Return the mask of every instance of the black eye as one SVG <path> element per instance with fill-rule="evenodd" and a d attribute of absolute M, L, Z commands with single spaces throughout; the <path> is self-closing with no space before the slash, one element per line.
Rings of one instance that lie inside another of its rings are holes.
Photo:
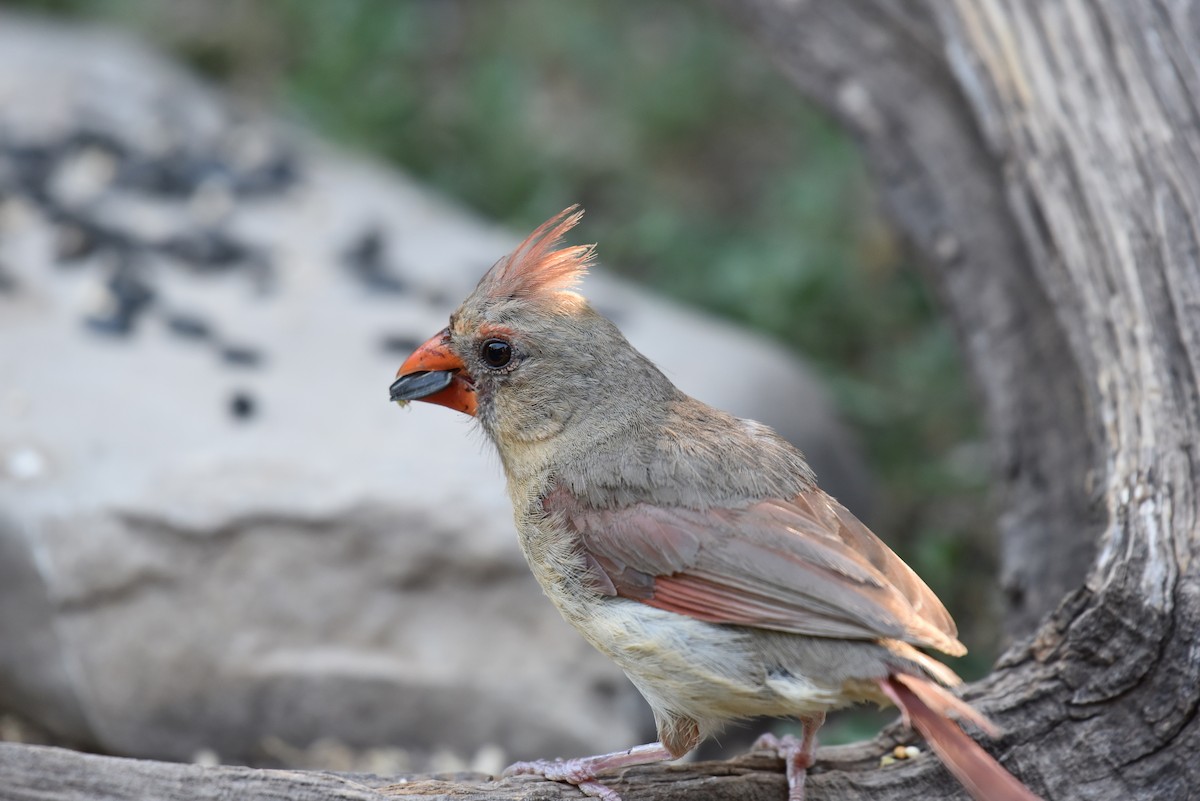
<path fill-rule="evenodd" d="M 481 347 L 481 357 L 486 364 L 493 368 L 501 368 L 507 365 L 512 359 L 512 348 L 509 343 L 501 339 L 493 339 L 485 340 Z"/>

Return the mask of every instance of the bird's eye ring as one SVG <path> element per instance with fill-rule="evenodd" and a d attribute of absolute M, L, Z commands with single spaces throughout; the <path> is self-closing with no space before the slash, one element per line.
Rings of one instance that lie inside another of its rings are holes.
<path fill-rule="evenodd" d="M 513 353 L 511 344 L 503 339 L 489 338 L 482 343 L 480 351 L 482 360 L 490 367 L 497 369 L 507 366 L 512 359 Z"/>

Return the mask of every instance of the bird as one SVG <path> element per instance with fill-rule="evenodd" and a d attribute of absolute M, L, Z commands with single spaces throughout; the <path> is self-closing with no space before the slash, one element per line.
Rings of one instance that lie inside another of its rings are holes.
<path fill-rule="evenodd" d="M 389 400 L 405 405 L 417 399 L 473 416 L 498 452 L 513 509 L 518 542 L 537 582 L 565 620 L 623 670 L 653 711 L 659 741 L 593 757 L 517 762 L 505 775 L 532 774 L 575 785 L 586 795 L 617 801 L 620 795 L 598 777 L 623 767 L 678 759 L 731 722 L 763 716 L 799 719 L 801 737 L 764 735 L 757 744 L 784 759 L 790 801 L 803 801 L 805 773 L 815 758 L 816 734 L 828 711 L 862 702 L 896 706 L 977 801 L 1026 801 L 1038 798 L 988 754 L 956 721 L 964 721 L 994 736 L 998 729 L 950 690 L 962 680 L 921 648 L 956 656 L 966 653 L 949 612 L 922 580 L 856 517 L 820 488 L 803 454 L 764 424 L 731 416 L 683 393 L 574 289 L 595 258 L 596 245 L 563 245 L 584 212 L 573 205 L 547 220 L 488 270 L 442 329 L 405 359 L 389 389 Z"/>

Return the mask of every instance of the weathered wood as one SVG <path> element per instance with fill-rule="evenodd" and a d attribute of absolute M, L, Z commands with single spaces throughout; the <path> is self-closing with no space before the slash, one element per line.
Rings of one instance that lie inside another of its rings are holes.
<path fill-rule="evenodd" d="M 832 109 L 863 141 L 894 217 L 915 244 L 955 321 L 986 406 L 1004 499 L 1001 530 L 1014 633 L 1029 632 L 1045 613 L 1052 612 L 1034 637 L 1011 650 L 979 689 L 983 704 L 1012 732 L 999 749 L 1017 773 L 1048 798 L 1183 798 L 1200 784 L 1199 665 L 1192 641 L 1200 620 L 1195 444 L 1200 423 L 1200 285 L 1196 233 L 1200 210 L 1200 132 L 1196 105 L 1200 83 L 1200 8 L 1196 3 L 1110 0 L 982 0 L 840 3 L 730 0 L 727 6 L 766 42 L 797 85 Z M 922 781 L 879 797 L 918 795 L 937 780 Z"/>
<path fill-rule="evenodd" d="M 980 134 L 980 123 L 968 99 L 980 79 L 956 74 L 957 64 L 970 60 L 971 44 L 947 30 L 949 22 L 934 13 L 947 3 L 857 2 L 731 2 L 727 3 L 771 49 L 787 74 L 808 94 L 838 116 L 863 144 L 891 216 L 923 257 L 921 261 L 956 327 L 986 412 L 997 476 L 1004 490 L 1001 547 L 1009 631 L 1027 635 L 1064 594 L 1082 584 L 1105 519 L 1093 501 L 1094 432 L 1084 408 L 1083 383 L 1063 326 L 1036 274 L 1036 264 L 1009 205 L 1004 160 Z"/>
<path fill-rule="evenodd" d="M 6 801 L 128 801 L 217 801 L 235 797 L 239 801 L 385 801 L 400 798 L 416 801 L 453 798 L 459 801 L 549 801 L 580 798 L 576 788 L 531 777 L 497 780 L 479 773 L 385 777 L 221 766 L 213 767 L 99 756 L 43 746 L 0 744 L 0 797 Z M 697 798 L 749 801 L 778 801 L 787 791 L 780 760 L 763 756 L 748 756 L 731 761 L 629 768 L 611 783 L 627 801 L 692 801 Z M 809 783 L 811 798 L 874 798 L 880 787 L 909 775 L 922 763 L 935 760 L 930 754 L 880 769 L 878 758 L 895 744 L 890 739 L 872 743 L 824 750 L 822 766 L 814 768 Z M 957 790 L 951 783 L 928 799 L 956 798 Z"/>
<path fill-rule="evenodd" d="M 889 208 L 918 251 L 957 326 L 985 404 L 1004 502 L 1001 532 L 1014 635 L 1026 635 L 967 696 L 1009 731 L 991 747 L 1003 762 L 1047 799 L 1188 798 L 1200 787 L 1200 665 L 1194 634 L 1200 627 L 1200 509 L 1194 453 L 1200 418 L 1200 3 L 1183 0 L 722 0 L 773 52 L 802 89 L 832 109 L 863 142 Z M 526 779 L 501 782 L 416 780 L 390 787 L 323 775 L 162 766 L 12 746 L 0 749 L 0 769 L 14 798 L 244 798 L 387 797 L 578 798 L 574 789 Z M 961 791 L 932 757 L 880 770 L 877 760 L 892 733 L 871 744 L 820 751 L 809 789 L 810 799 L 959 798 Z M 615 785 L 629 800 L 676 798 L 781 798 L 783 784 L 770 759 L 629 770 Z"/>
<path fill-rule="evenodd" d="M 8 801 L 86 801 L 142 801 L 146 799 L 199 801 L 235 798 L 251 801 L 378 801 L 384 797 L 369 777 L 348 778 L 326 773 L 254 769 L 238 767 L 213 767 L 99 756 L 59 748 L 3 743 L 0 747 L 0 797 Z"/>

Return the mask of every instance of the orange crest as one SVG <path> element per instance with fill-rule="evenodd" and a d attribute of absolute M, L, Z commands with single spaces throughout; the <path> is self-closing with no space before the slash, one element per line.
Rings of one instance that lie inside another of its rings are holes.
<path fill-rule="evenodd" d="M 578 205 L 572 205 L 540 225 L 513 252 L 496 263 L 480 280 L 477 290 L 492 298 L 518 298 L 542 296 L 572 288 L 587 270 L 594 258 L 595 244 L 558 248 L 565 234 L 578 224 L 584 212 Z"/>

